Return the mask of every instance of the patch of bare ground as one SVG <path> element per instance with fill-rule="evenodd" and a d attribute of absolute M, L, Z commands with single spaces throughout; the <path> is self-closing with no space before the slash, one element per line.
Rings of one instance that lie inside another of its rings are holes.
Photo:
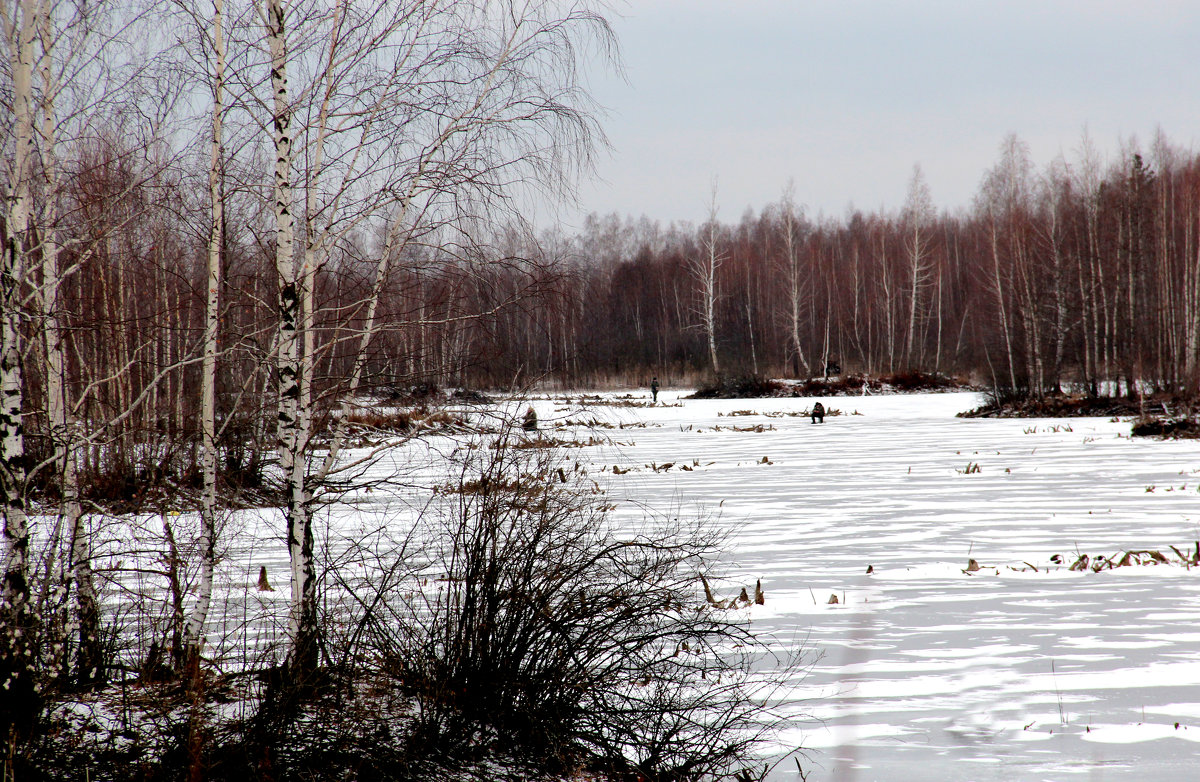
<path fill-rule="evenodd" d="M 1036 398 L 989 398 L 987 403 L 978 408 L 957 414 L 963 418 L 1053 418 L 1076 417 L 1122 417 L 1139 415 L 1143 405 L 1124 398 L 1061 394 L 1054 394 Z"/>
<path fill-rule="evenodd" d="M 445 410 L 418 407 L 410 410 L 373 410 L 355 411 L 346 416 L 344 424 L 347 444 L 353 447 L 369 447 L 379 444 L 379 438 L 395 435 L 407 435 L 438 432 L 463 432 L 474 431 L 465 417 Z"/>
<path fill-rule="evenodd" d="M 462 404 L 490 404 L 494 401 L 482 392 L 469 388 L 443 389 L 436 384 L 427 382 L 413 385 L 397 385 L 382 389 L 380 396 L 381 401 L 388 404 L 410 407 L 435 406 L 443 404 L 449 401 Z"/>

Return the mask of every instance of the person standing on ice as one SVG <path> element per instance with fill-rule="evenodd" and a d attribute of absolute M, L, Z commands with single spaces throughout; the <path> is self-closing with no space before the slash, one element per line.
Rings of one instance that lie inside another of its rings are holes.
<path fill-rule="evenodd" d="M 657 397 L 659 389 L 659 383 L 657 377 L 653 377 L 651 382 L 650 387 L 652 395 L 652 403 L 655 404 L 657 403 Z"/>

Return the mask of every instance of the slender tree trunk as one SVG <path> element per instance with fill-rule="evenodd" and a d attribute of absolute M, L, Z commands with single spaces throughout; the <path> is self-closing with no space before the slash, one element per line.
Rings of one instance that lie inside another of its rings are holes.
<path fill-rule="evenodd" d="M 345 422 L 349 419 L 350 403 L 357 393 L 366 365 L 370 347 L 379 330 L 378 309 L 388 277 L 390 260 L 408 240 L 402 224 L 406 211 L 402 209 L 400 219 L 394 221 L 376 266 L 374 283 L 367 304 L 367 311 L 364 325 L 360 335 L 347 388 L 343 396 L 343 415 L 338 418 L 325 459 L 314 480 L 318 483 L 324 479 L 334 467 L 344 441 Z M 447 338 L 447 368 L 451 359 L 449 342 Z"/>
<path fill-rule="evenodd" d="M 1005 344 L 1007 365 L 1011 390 L 1015 392 L 1017 387 L 1011 332 L 1009 325 L 1001 271 L 997 231 L 994 218 L 991 221 L 990 230 L 994 287 L 995 287 L 996 299 L 1002 334 Z"/>
<path fill-rule="evenodd" d="M 911 367 L 913 363 L 913 352 L 918 308 L 920 304 L 920 289 L 923 282 L 924 269 L 923 265 L 924 239 L 919 218 L 914 218 L 909 250 L 909 269 L 910 277 L 908 309 L 908 321 L 906 329 L 904 360 Z"/>
<path fill-rule="evenodd" d="M 707 337 L 712 370 L 715 375 L 720 375 L 720 366 L 716 346 L 715 329 L 715 309 L 717 294 L 717 287 L 716 274 L 719 263 L 716 245 L 716 227 L 715 222 L 710 225 L 709 238 L 706 245 L 706 258 L 702 281 L 703 287 L 702 294 L 704 298 L 703 305 L 703 313 L 704 327 Z"/>
<path fill-rule="evenodd" d="M 0 734 L 4 778 L 12 778 L 12 748 L 17 732 L 29 727 L 36 710 L 35 670 L 36 630 L 30 603 L 30 531 L 25 502 L 27 471 L 22 424 L 23 401 L 21 311 L 30 234 L 34 139 L 32 86 L 36 11 L 35 0 L 23 0 L 11 16 L 3 15 L 3 32 L 11 69 L 14 145 L 3 215 L 3 255 L 0 261 L 0 503 L 4 517 L 4 578 L 0 596 Z"/>
<path fill-rule="evenodd" d="M 800 334 L 804 289 L 804 277 L 797 245 L 798 241 L 795 210 L 790 191 L 784 196 L 783 207 L 784 250 L 788 285 L 787 298 L 789 308 L 788 315 L 790 346 L 793 359 L 793 377 L 800 377 L 802 371 L 807 374 L 809 370 L 808 363 L 804 355 Z"/>
<path fill-rule="evenodd" d="M 222 183 L 225 56 L 223 0 L 213 0 L 212 42 L 216 68 L 213 74 L 209 180 L 210 218 L 207 253 L 205 329 L 201 370 L 201 397 L 200 414 L 202 493 L 200 543 L 200 567 L 197 600 L 188 619 L 185 635 L 187 666 L 197 671 L 204 640 L 204 629 L 211 602 L 215 561 L 217 502 L 216 377 L 220 310 L 220 296 L 224 215 L 224 196 Z"/>
<path fill-rule="evenodd" d="M 936 344 L 934 358 L 934 372 L 937 373 L 941 371 L 941 358 L 944 326 L 943 309 L 943 289 L 944 271 L 945 261 L 938 269 L 936 292 Z"/>
<path fill-rule="evenodd" d="M 751 284 L 749 264 L 746 264 L 746 272 L 745 309 L 749 341 L 752 363 L 752 372 L 756 377 L 759 373 L 758 362 L 756 349 L 751 290 Z"/>
<path fill-rule="evenodd" d="M 718 232 L 716 194 L 716 186 L 714 181 L 708 221 L 706 228 L 707 235 L 702 241 L 701 256 L 692 262 L 692 271 L 699 284 L 700 303 L 699 312 L 701 322 L 700 326 L 706 335 L 711 368 L 714 375 L 720 375 L 720 365 L 717 352 L 715 310 L 718 297 L 718 281 L 717 274 L 723 260 L 718 247 Z"/>
<path fill-rule="evenodd" d="M 1064 260 L 1062 256 L 1061 241 L 1056 204 L 1052 205 L 1050 217 L 1051 221 L 1050 242 L 1051 240 L 1054 313 L 1054 349 L 1052 382 L 1055 393 L 1062 393 L 1062 372 L 1065 355 L 1068 313 L 1065 278 L 1066 274 Z"/>
<path fill-rule="evenodd" d="M 274 179 L 274 210 L 276 237 L 276 267 L 279 280 L 278 297 L 279 319 L 276 370 L 279 397 L 278 412 L 277 446 L 286 489 L 285 522 L 291 574 L 291 604 L 289 622 L 290 647 L 289 656 L 294 681 L 304 681 L 315 668 L 317 661 L 315 570 L 309 500 L 306 486 L 305 431 L 306 411 L 302 410 L 304 378 L 301 330 L 304 324 L 304 277 L 297 268 L 295 253 L 294 191 L 291 177 L 293 157 L 290 98 L 287 77 L 286 15 L 282 0 L 267 0 L 267 33 L 271 62 L 271 79 L 273 94 L 273 140 L 276 161 Z"/>
<path fill-rule="evenodd" d="M 1187 221 L 1188 228 L 1185 238 L 1186 245 L 1184 255 L 1187 270 L 1188 282 L 1186 289 L 1188 302 L 1184 324 L 1186 331 L 1185 343 L 1186 359 L 1186 378 L 1192 392 L 1196 392 L 1200 374 L 1198 363 L 1200 356 L 1200 228 L 1196 227 L 1200 220 L 1190 217 Z M 1200 204 L 1192 203 L 1193 210 L 1200 213 Z"/>
<path fill-rule="evenodd" d="M 880 236 L 880 254 L 879 258 L 881 267 L 880 275 L 883 297 L 884 320 L 888 372 L 896 372 L 895 349 L 895 305 L 892 292 L 891 270 L 887 261 L 886 244 L 886 237 L 881 231 Z"/>

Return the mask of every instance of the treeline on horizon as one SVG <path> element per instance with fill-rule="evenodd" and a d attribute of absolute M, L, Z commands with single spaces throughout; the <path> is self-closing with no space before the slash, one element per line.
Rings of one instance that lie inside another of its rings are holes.
<path fill-rule="evenodd" d="M 522 340 L 500 345 L 509 362 L 538 367 L 572 385 L 643 378 L 650 374 L 691 379 L 714 371 L 792 377 L 820 376 L 831 362 L 847 372 L 886 374 L 911 370 L 958 375 L 1025 397 L 1063 390 L 1096 394 L 1106 387 L 1130 395 L 1146 387 L 1187 394 L 1195 390 L 1200 313 L 1200 157 L 1159 136 L 1147 154 L 1131 144 L 1112 162 L 1102 166 L 1089 144 L 1078 162 L 1058 160 L 1037 171 L 1025 143 L 1010 135 L 969 209 L 936 213 L 919 168 L 915 168 L 904 206 L 896 212 L 852 212 L 845 217 L 810 220 L 787 193 L 757 214 L 747 211 L 736 225 L 710 221 L 696 229 L 609 216 L 589 218 L 581 235 L 568 242 L 575 257 L 561 283 L 561 304 L 540 309 L 535 329 L 513 330 Z"/>

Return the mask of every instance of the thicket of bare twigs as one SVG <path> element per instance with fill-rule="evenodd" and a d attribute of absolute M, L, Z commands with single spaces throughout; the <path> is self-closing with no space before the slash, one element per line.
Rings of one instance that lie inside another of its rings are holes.
<path fill-rule="evenodd" d="M 906 393 L 959 390 L 970 388 L 969 384 L 959 379 L 940 374 L 908 370 L 909 371 L 874 376 L 851 374 L 817 377 L 797 381 L 775 380 L 756 375 L 728 375 L 711 378 L 700 384 L 691 397 L 701 399 L 730 398 L 801 397 L 820 397 L 877 393 Z"/>
<path fill-rule="evenodd" d="M 422 608 L 413 613 L 420 642 L 406 647 L 399 674 L 421 705 L 415 727 L 423 744 L 452 754 L 510 748 L 529 761 L 565 772 L 582 767 L 612 777 L 689 778 L 728 770 L 744 762 L 766 728 L 763 685 L 750 677 L 749 662 L 766 648 L 731 613 L 711 610 L 703 601 L 698 577 L 723 543 L 720 532 L 699 521 L 656 519 L 622 535 L 613 530 L 596 497 L 579 485 L 558 483 L 555 457 L 543 450 L 492 448 L 464 468 L 461 481 L 483 486 L 483 490 L 460 494 L 442 526 L 445 581 L 422 593 Z M 523 478 L 515 486 L 500 479 L 515 473 Z"/>

